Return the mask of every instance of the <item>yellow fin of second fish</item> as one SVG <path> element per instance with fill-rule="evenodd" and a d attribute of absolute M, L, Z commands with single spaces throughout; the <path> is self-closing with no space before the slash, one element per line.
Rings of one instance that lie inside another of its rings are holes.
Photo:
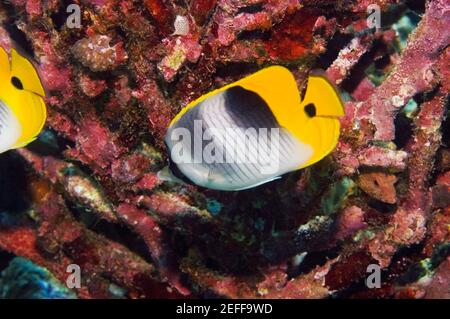
<path fill-rule="evenodd" d="M 15 49 L 11 49 L 11 76 L 15 76 L 22 82 L 24 90 L 32 92 L 42 97 L 45 97 L 45 92 L 37 72 L 31 62 L 27 59 L 21 56 Z"/>

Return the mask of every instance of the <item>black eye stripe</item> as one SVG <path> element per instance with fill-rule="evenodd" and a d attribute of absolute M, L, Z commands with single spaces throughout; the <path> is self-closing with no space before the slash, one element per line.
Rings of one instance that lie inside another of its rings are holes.
<path fill-rule="evenodd" d="M 23 90 L 23 85 L 19 78 L 18 78 L 14 76 L 14 77 L 11 78 L 11 82 L 13 86 L 20 90 Z"/>
<path fill-rule="evenodd" d="M 304 108 L 305 112 L 308 116 L 308 117 L 312 118 L 312 117 L 316 116 L 316 108 L 314 104 L 312 103 L 307 104 Z"/>

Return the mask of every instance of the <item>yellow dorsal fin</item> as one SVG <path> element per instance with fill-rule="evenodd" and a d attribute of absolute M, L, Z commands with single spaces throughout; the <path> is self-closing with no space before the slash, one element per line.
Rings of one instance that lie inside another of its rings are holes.
<path fill-rule="evenodd" d="M 24 90 L 32 92 L 38 95 L 43 97 L 45 96 L 45 92 L 37 72 L 32 64 L 27 59 L 23 57 L 15 50 L 11 48 L 11 77 L 15 76 L 22 82 Z"/>

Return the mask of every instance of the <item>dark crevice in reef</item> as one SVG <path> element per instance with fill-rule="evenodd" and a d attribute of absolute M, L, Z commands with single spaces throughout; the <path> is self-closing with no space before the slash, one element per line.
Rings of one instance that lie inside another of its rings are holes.
<path fill-rule="evenodd" d="M 271 36 L 271 33 L 266 31 L 260 30 L 254 30 L 250 31 L 244 31 L 238 34 L 237 39 L 240 40 L 254 40 L 256 39 L 269 40 Z"/>
<path fill-rule="evenodd" d="M 438 94 L 440 89 L 440 85 L 436 85 L 432 90 L 426 92 L 422 92 L 415 95 L 414 98 L 414 99 L 419 106 L 419 110 L 422 104 L 435 98 L 437 94 Z"/>
<path fill-rule="evenodd" d="M 316 66 L 317 68 L 325 70 L 336 60 L 341 49 L 345 47 L 350 41 L 353 37 L 350 35 L 337 32 L 333 37 L 327 44 L 327 49 L 324 53 L 319 56 L 316 62 Z"/>
<path fill-rule="evenodd" d="M 257 71 L 260 68 L 256 65 L 251 63 L 240 62 L 238 63 L 234 62 L 232 63 L 220 64 L 216 66 L 216 71 L 215 75 L 222 78 L 233 77 L 231 78 L 236 78 L 240 76 L 242 77 L 242 74 L 250 74 Z"/>
<path fill-rule="evenodd" d="M 367 202 L 368 206 L 382 213 L 388 214 L 390 213 L 394 213 L 397 207 L 397 205 L 395 204 L 384 203 L 384 202 L 368 197 Z"/>
<path fill-rule="evenodd" d="M 14 23 L 5 23 L 3 26 L 10 36 L 14 41 L 16 45 L 15 47 L 20 51 L 24 51 L 27 56 L 32 58 L 34 59 L 35 57 L 34 50 L 32 45 L 28 38 L 27 38 L 25 33 L 19 29 L 17 27 Z"/>
<path fill-rule="evenodd" d="M 424 0 L 406 0 L 406 2 L 405 3 L 408 8 L 419 14 L 423 14 L 425 11 L 425 7 L 426 1 Z"/>
<path fill-rule="evenodd" d="M 450 147 L 450 98 L 447 97 L 445 110 L 446 108 L 445 120 L 444 120 L 440 129 L 441 129 L 442 137 L 442 142 L 447 148 Z"/>
<path fill-rule="evenodd" d="M 29 58 L 35 58 L 34 50 L 33 46 L 31 42 L 27 37 L 25 33 L 17 27 L 15 19 L 17 15 L 16 11 L 11 4 L 2 2 L 1 6 L 5 9 L 8 17 L 5 21 L 2 26 L 8 33 L 10 37 L 14 42 L 15 48 L 19 50 L 21 54 L 25 53 Z"/>
<path fill-rule="evenodd" d="M 0 279 L 1 277 L 1 272 L 8 266 L 10 262 L 15 256 L 15 255 L 2 250 L 0 250 Z"/>
<path fill-rule="evenodd" d="M 417 244 L 412 244 L 412 245 L 399 248 L 399 249 L 395 254 L 392 259 L 391 264 L 394 265 L 403 262 L 406 258 L 409 263 L 416 262 L 420 261 L 423 257 L 424 242 L 421 242 Z M 395 267 L 393 270 L 395 271 Z"/>
<path fill-rule="evenodd" d="M 407 115 L 403 112 L 399 112 L 396 116 L 394 120 L 395 128 L 395 138 L 393 142 L 397 145 L 397 149 L 401 149 L 405 147 L 407 143 L 410 139 L 413 133 L 413 127 L 414 127 L 412 119 L 406 116 Z"/>
<path fill-rule="evenodd" d="M 373 63 L 377 70 L 381 70 L 389 64 L 389 57 L 387 54 L 387 50 L 386 46 L 383 42 L 375 40 L 373 45 L 371 49 L 363 55 L 358 62 L 352 69 L 349 76 L 342 82 L 342 87 L 345 91 L 349 92 L 353 92 L 361 81 L 367 76 L 366 71 L 369 66 Z M 383 57 L 377 57 L 381 53 Z M 353 80 L 348 80 L 351 78 Z"/>
<path fill-rule="evenodd" d="M 252 14 L 257 13 L 263 11 L 264 8 L 263 3 L 257 3 L 253 4 L 243 7 L 239 9 L 238 14 L 243 13 L 248 13 Z"/>
<path fill-rule="evenodd" d="M 6 213 L 17 214 L 27 209 L 29 206 L 31 196 L 30 196 L 28 187 L 29 183 L 28 176 L 26 169 L 26 164 L 23 158 L 16 153 L 10 151 L 5 153 L 1 154 L 0 159 L 0 214 Z"/>

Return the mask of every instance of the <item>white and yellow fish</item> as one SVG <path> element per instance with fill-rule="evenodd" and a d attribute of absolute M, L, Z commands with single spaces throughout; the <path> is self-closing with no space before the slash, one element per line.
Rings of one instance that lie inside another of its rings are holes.
<path fill-rule="evenodd" d="M 302 99 L 293 74 L 286 68 L 279 66 L 271 66 L 238 81 L 211 92 L 190 103 L 172 120 L 166 135 L 165 142 L 169 150 L 170 170 L 178 178 L 189 181 L 200 186 L 217 190 L 232 191 L 247 189 L 263 184 L 277 178 L 286 173 L 306 167 L 319 161 L 334 149 L 338 141 L 340 130 L 339 117 L 344 116 L 344 109 L 339 95 L 332 84 L 323 76 L 310 74 L 305 95 Z M 200 148 L 193 137 L 198 133 L 207 135 Z M 206 160 L 200 155 L 206 152 L 213 158 L 226 159 L 216 161 Z M 273 162 L 277 164 L 274 169 L 268 170 L 263 166 Z M 238 134 L 232 135 L 226 134 L 227 129 L 232 129 Z M 261 139 L 262 132 L 268 135 Z M 227 161 L 229 157 L 235 161 Z"/>
<path fill-rule="evenodd" d="M 25 58 L 18 54 L 16 50 L 11 49 L 11 63 L 6 51 L 0 46 L 0 153 L 13 149 L 23 147 L 34 140 L 42 129 L 46 120 L 46 108 L 43 98 L 45 94 L 44 90 L 38 75 L 32 64 Z"/>

